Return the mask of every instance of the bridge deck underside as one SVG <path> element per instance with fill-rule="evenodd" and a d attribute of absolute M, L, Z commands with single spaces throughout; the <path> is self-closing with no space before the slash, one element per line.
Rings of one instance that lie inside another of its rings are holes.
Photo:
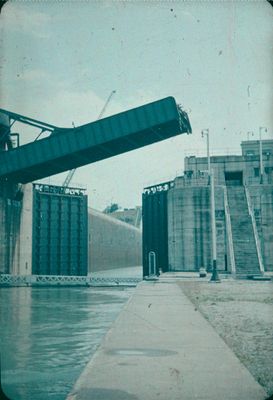
<path fill-rule="evenodd" d="M 50 137 L 27 144 L 9 151 L 0 153 L 0 179 L 15 182 L 26 183 L 101 160 L 135 149 L 166 139 L 179 134 L 192 131 L 186 115 L 178 109 L 174 98 L 169 97 L 158 101 L 76 128 L 70 129 L 58 128 Z"/>

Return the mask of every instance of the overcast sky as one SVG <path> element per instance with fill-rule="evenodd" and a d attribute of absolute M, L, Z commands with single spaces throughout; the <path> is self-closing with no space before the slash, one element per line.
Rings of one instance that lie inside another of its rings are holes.
<path fill-rule="evenodd" d="M 203 1 L 63 1 L 14 1 L 4 4 L 0 19 L 1 52 L 0 107 L 59 126 L 72 127 L 72 122 L 77 126 L 95 120 L 112 90 L 117 90 L 103 116 L 107 116 L 171 95 L 188 113 L 193 129 L 193 135 L 184 135 L 78 169 L 71 184 L 83 184 L 88 188 L 90 206 L 101 210 L 113 201 L 126 208 L 141 204 L 141 194 L 144 186 L 170 179 L 182 173 L 184 155 L 206 153 L 206 144 L 200 133 L 202 129 L 209 128 L 212 153 L 239 153 L 241 141 L 247 139 L 247 132 L 253 132 L 253 139 L 257 139 L 260 126 L 267 127 L 268 131 L 264 138 L 273 138 L 272 90 L 273 74 L 272 46 L 273 42 L 273 9 L 265 0 Z M 17 124 L 16 130 L 22 132 L 21 141 L 25 142 L 34 138 L 34 131 Z M 67 173 L 49 178 L 46 182 L 62 184 Z"/>

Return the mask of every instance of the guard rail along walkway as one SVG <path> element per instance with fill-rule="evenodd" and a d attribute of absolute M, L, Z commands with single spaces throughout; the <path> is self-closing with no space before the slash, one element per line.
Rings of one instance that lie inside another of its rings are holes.
<path fill-rule="evenodd" d="M 0 274 L 0 287 L 15 286 L 46 286 L 50 285 L 54 286 L 136 286 L 142 279 L 138 278 L 128 277 L 101 277 L 79 276 L 72 276 L 50 275 L 20 275 Z"/>

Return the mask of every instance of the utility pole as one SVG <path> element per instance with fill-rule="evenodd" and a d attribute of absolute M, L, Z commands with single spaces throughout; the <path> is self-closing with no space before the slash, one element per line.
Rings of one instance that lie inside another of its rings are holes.
<path fill-rule="evenodd" d="M 265 130 L 263 131 L 267 132 L 267 128 L 263 127 L 260 127 L 259 130 L 259 155 L 260 161 L 260 184 L 263 184 L 264 180 L 264 176 L 263 159 L 262 142 L 262 131 Z"/>
<path fill-rule="evenodd" d="M 213 282 L 220 282 L 220 280 L 217 269 L 217 246 L 216 248 L 217 243 L 216 232 L 215 209 L 215 204 L 214 175 L 214 171 L 211 167 L 210 153 L 210 149 L 209 144 L 210 146 L 209 137 L 209 129 L 204 129 L 201 133 L 202 137 L 206 136 L 207 146 L 207 158 L 208 170 L 210 190 L 211 208 L 211 224 L 212 246 L 212 258 L 213 262 L 212 269 L 212 275 L 210 281 Z"/>

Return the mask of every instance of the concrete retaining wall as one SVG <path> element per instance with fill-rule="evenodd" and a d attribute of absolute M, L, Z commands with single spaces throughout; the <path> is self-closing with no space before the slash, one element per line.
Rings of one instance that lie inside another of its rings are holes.
<path fill-rule="evenodd" d="M 89 247 L 89 273 L 103 270 L 126 267 L 141 265 L 142 261 L 142 235 L 140 230 L 130 225 L 90 208 L 89 207 L 88 213 L 89 235 L 88 239 Z"/>
<path fill-rule="evenodd" d="M 207 267 L 211 265 L 211 239 L 210 216 L 210 200 L 209 187 L 202 186 L 196 187 L 186 187 L 178 186 L 168 191 L 168 196 L 169 266 L 170 270 L 197 270 L 201 267 Z M 273 189 L 272 185 L 259 185 L 255 186 L 248 186 L 260 241 L 262 255 L 265 271 L 273 271 Z M 224 194 L 222 186 L 215 186 L 215 204 L 217 239 L 217 265 L 220 271 L 230 271 L 230 266 L 228 254 L 224 205 Z"/>
<path fill-rule="evenodd" d="M 21 205 L 19 228 L 16 236 L 15 249 L 13 261 L 12 266 L 12 273 L 15 275 L 27 275 L 31 274 L 32 270 L 32 226 L 33 204 L 33 189 L 32 184 L 24 185 L 24 195 L 20 205 Z"/>
<path fill-rule="evenodd" d="M 0 273 L 4 273 L 6 274 L 13 273 L 13 264 L 16 257 L 16 243 L 18 243 L 20 227 L 20 219 L 22 208 L 22 202 L 11 198 L 13 197 L 13 188 L 4 188 L 2 184 L 0 198 Z"/>
<path fill-rule="evenodd" d="M 198 270 L 202 267 L 207 268 L 212 266 L 211 243 L 210 203 L 210 196 L 209 187 L 205 186 L 191 187 L 185 188 L 181 187 L 170 189 L 168 193 L 168 225 L 169 259 L 169 269 L 176 271 L 180 270 L 189 271 Z M 216 211 L 217 245 L 217 263 L 220 270 L 226 270 L 226 240 L 223 187 L 215 187 Z"/>

